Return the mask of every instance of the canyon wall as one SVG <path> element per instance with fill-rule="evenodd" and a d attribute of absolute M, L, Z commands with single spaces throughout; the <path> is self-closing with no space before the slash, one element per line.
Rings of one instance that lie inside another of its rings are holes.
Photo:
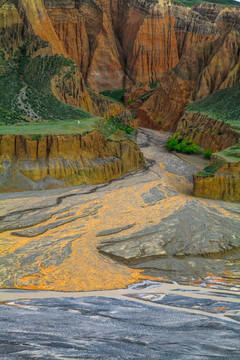
<path fill-rule="evenodd" d="M 144 167 L 145 164 L 143 156 L 136 144 L 126 139 L 125 141 L 110 141 L 101 133 L 96 130 L 85 135 L 52 135 L 39 137 L 18 135 L 4 135 L 0 136 L 0 191 L 15 191 L 56 188 L 71 185 L 104 183 L 134 170 Z"/>
<path fill-rule="evenodd" d="M 209 176 L 204 176 L 196 174 L 195 173 L 193 181 L 194 187 L 193 192 L 195 197 L 211 198 L 211 199 L 231 201 L 240 201 L 240 161 L 236 162 L 223 162 L 223 165 L 219 167 L 213 175 Z M 215 156 L 210 166 L 214 166 L 214 163 L 220 160 Z"/>
<path fill-rule="evenodd" d="M 24 49 L 26 57 L 36 58 L 38 56 L 53 56 L 57 54 L 65 57 L 69 56 L 61 41 L 55 31 L 46 10 L 44 2 L 41 0 L 35 2 L 24 0 L 8 1 L 0 1 L 0 50 L 2 50 L 9 64 L 16 60 L 16 55 L 19 56 Z M 72 66 L 63 68 L 52 80 L 51 83 L 53 93 L 60 101 L 73 106 L 81 108 L 97 116 L 108 116 L 122 113 L 125 109 L 122 105 L 111 99 L 102 96 L 87 87 L 82 73 L 79 68 L 74 73 L 70 71 Z M 9 79 L 9 86 L 13 88 L 15 85 Z M 68 33 L 66 37 L 71 38 L 71 34 Z M 63 7 L 63 2 L 59 3 Z M 51 71 L 48 68 L 46 72 Z M 76 59 L 72 56 L 75 61 Z"/>
<path fill-rule="evenodd" d="M 191 8 L 171 3 L 171 1 L 131 0 L 40 0 L 34 2 L 27 0 L 9 0 L 1 6 L 1 32 L 4 36 L 0 38 L 6 48 L 12 48 L 12 52 L 35 34 L 50 44 L 50 50 L 46 48 L 45 52 L 53 54 L 62 54 L 74 60 L 77 64 L 81 83 L 74 98 L 70 98 L 64 90 L 61 94 L 54 88 L 56 94 L 61 100 L 79 106 L 96 115 L 104 116 L 112 110 L 113 114 L 120 113 L 123 109 L 98 97 L 96 92 L 111 89 L 130 88 L 137 83 L 150 84 L 159 81 L 158 85 L 149 98 L 130 106 L 135 109 L 139 109 L 137 118 L 140 125 L 166 130 L 175 129 L 188 101 L 195 101 L 207 96 L 218 89 L 234 85 L 240 78 L 239 42 L 240 7 L 223 7 L 217 4 L 203 3 Z M 102 100 L 102 109 L 98 109 Z"/>
<path fill-rule="evenodd" d="M 240 136 L 240 132 L 234 131 L 231 126 L 222 121 L 219 121 L 197 113 L 184 113 L 184 115 L 178 124 L 176 131 L 180 133 L 180 136 L 184 137 L 184 139 L 192 140 L 193 142 L 200 146 L 205 150 L 211 150 L 214 152 L 218 152 L 236 144 Z"/>
<path fill-rule="evenodd" d="M 126 88 L 138 82 L 152 83 L 159 79 L 161 75 L 175 66 L 190 47 L 199 43 L 214 40 L 230 27 L 238 30 L 240 14 L 239 8 L 224 8 L 215 4 L 201 4 L 192 8 L 184 7 L 180 5 L 173 4 L 169 1 L 131 0 L 37 0 L 34 4 L 28 0 L 12 0 L 18 10 L 18 14 L 31 32 L 45 40 L 51 44 L 53 53 L 59 53 L 67 55 L 75 61 L 87 85 L 97 91 L 103 91 L 107 89 Z"/>
<path fill-rule="evenodd" d="M 141 106 L 138 111 L 137 116 L 139 125 L 165 130 L 176 130 L 178 123 L 184 112 L 186 105 L 190 102 L 199 100 L 221 89 L 237 84 L 240 80 L 240 34 L 235 30 L 230 30 L 225 32 L 214 41 L 209 41 L 195 45 L 184 54 L 175 68 L 163 74 L 151 95 Z"/>

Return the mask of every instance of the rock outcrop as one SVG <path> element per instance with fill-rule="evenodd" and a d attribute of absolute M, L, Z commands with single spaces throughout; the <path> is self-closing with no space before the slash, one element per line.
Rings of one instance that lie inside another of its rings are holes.
<path fill-rule="evenodd" d="M 225 229 L 219 224 L 226 224 L 226 219 L 224 215 L 220 213 L 216 214 L 212 213 L 210 208 L 203 208 L 202 204 L 198 204 L 194 201 L 190 201 L 181 207 L 173 214 L 162 219 L 160 223 L 129 235 L 116 236 L 102 241 L 98 248 L 100 252 L 126 264 L 131 265 L 141 264 L 144 269 L 144 263 L 157 260 L 159 264 L 168 262 L 168 268 L 170 268 L 171 261 L 177 261 L 186 257 L 212 256 L 231 250 L 238 248 L 240 245 L 240 235 L 236 235 L 239 225 L 239 221 L 235 219 L 231 221 L 231 228 Z"/>
<path fill-rule="evenodd" d="M 205 150 L 212 150 L 213 152 L 217 152 L 225 149 L 231 146 L 235 145 L 240 137 L 240 132 L 233 130 L 231 126 L 223 121 L 219 121 L 197 113 L 184 113 L 184 115 L 178 123 L 177 130 L 184 139 L 192 140 L 195 143 L 200 146 Z"/>
<path fill-rule="evenodd" d="M 34 137 L 7 135 L 0 136 L 0 187 L 1 191 L 25 190 L 34 189 L 43 189 L 90 183 L 93 184 L 106 182 L 122 175 L 130 171 L 144 167 L 144 159 L 142 154 L 136 144 L 128 140 L 119 142 L 115 141 L 110 141 L 103 135 L 96 130 L 85 135 L 73 135 L 45 136 L 39 139 L 34 139 Z"/>
<path fill-rule="evenodd" d="M 228 161 L 220 156 L 216 155 L 215 154 L 210 165 L 200 173 L 194 175 L 194 191 L 194 195 L 197 197 L 207 198 L 219 200 L 234 201 L 240 201 L 240 159 L 233 161 Z M 210 170 L 213 173 L 209 174 Z"/>
<path fill-rule="evenodd" d="M 73 73 L 71 73 L 69 67 L 66 67 L 62 69 L 61 73 L 59 73 L 52 78 L 51 84 L 51 88 L 56 98 L 65 103 L 72 106 L 86 110 L 88 112 L 97 116 L 109 117 L 118 115 L 126 111 L 125 107 L 119 103 L 109 98 L 105 97 L 94 91 L 86 87 L 84 80 L 81 73 L 78 69 Z"/>
<path fill-rule="evenodd" d="M 143 104 L 138 111 L 137 119 L 140 125 L 165 130 L 175 130 L 188 102 L 199 100 L 211 94 L 220 89 L 235 85 L 240 79 L 240 36 L 238 32 L 233 30 L 222 35 L 215 41 L 209 41 L 194 46 L 185 53 L 175 68 L 165 73 L 160 79 L 158 85 L 151 95 Z"/>

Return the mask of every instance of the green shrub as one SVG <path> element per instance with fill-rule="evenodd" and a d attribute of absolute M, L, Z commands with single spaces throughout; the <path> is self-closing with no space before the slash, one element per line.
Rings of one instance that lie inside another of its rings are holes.
<path fill-rule="evenodd" d="M 151 89 L 155 89 L 158 84 L 159 81 L 155 81 L 151 86 L 150 84 Z"/>
<path fill-rule="evenodd" d="M 134 130 L 132 126 L 130 126 L 125 129 L 127 130 L 125 130 L 127 134 L 129 134 Z"/>
<path fill-rule="evenodd" d="M 173 151 L 176 145 L 177 147 L 178 143 L 178 140 L 174 138 L 169 138 L 171 139 L 168 139 L 166 146 L 169 151 Z"/>
<path fill-rule="evenodd" d="M 110 125 L 117 130 L 120 130 L 124 132 L 129 135 L 134 136 L 135 136 L 135 132 L 133 127 L 130 124 L 130 123 L 129 119 L 119 116 L 109 116 L 111 117 L 107 120 Z"/>
<path fill-rule="evenodd" d="M 177 138 L 179 135 L 179 133 L 175 133 L 173 137 L 168 140 L 166 146 L 169 151 L 173 151 L 174 150 L 178 152 L 189 154 L 198 154 L 203 152 L 203 150 L 190 140 L 183 140 L 183 137 Z"/>
<path fill-rule="evenodd" d="M 210 159 L 213 153 L 213 151 L 211 150 L 207 150 L 204 152 L 204 156 L 206 159 Z"/>
<path fill-rule="evenodd" d="M 159 117 L 158 122 L 158 124 L 161 125 L 162 123 L 162 121 Z"/>

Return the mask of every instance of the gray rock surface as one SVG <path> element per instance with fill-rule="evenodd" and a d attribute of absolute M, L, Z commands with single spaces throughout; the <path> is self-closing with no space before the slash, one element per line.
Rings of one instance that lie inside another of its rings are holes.
<path fill-rule="evenodd" d="M 136 224 L 131 224 L 121 227 L 111 229 L 103 231 L 97 234 L 96 237 L 106 236 L 122 232 L 123 231 L 131 228 Z"/>
<path fill-rule="evenodd" d="M 178 210 L 171 215 L 163 219 L 159 224 L 131 234 L 132 235 L 113 238 L 102 242 L 99 247 L 100 252 L 129 263 L 139 262 L 151 257 L 174 256 L 200 256 L 217 254 L 232 250 L 240 247 L 240 224 L 239 219 L 230 219 L 219 213 L 213 213 L 214 209 L 209 209 L 202 206 L 201 201 L 193 200 L 188 202 Z"/>

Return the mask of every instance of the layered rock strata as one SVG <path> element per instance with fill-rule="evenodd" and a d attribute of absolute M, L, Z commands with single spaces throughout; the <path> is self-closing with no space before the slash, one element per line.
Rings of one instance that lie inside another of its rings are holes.
<path fill-rule="evenodd" d="M 240 13 L 238 7 L 224 8 L 220 6 L 211 4 L 202 4 L 193 8 L 189 8 L 174 4 L 169 1 L 111 0 L 60 0 L 38 0 L 34 3 L 24 0 L 12 0 L 18 10 L 18 14 L 29 30 L 51 44 L 53 52 L 67 55 L 75 61 L 83 75 L 84 81 L 93 89 L 99 91 L 116 88 L 126 88 L 138 82 L 152 83 L 159 79 L 163 73 L 176 66 L 179 61 L 189 48 L 199 43 L 214 40 L 223 32 L 230 28 L 238 30 Z"/>
<path fill-rule="evenodd" d="M 193 184 L 194 186 L 194 195 L 197 197 L 207 198 L 219 200 L 234 201 L 240 201 L 240 160 L 235 162 L 228 162 L 223 160 L 222 158 L 215 155 L 209 167 L 215 168 L 216 166 L 217 170 L 213 174 L 208 176 L 203 174 L 195 174 L 193 178 L 194 180 Z"/>
<path fill-rule="evenodd" d="M 9 1 L 0 2 L 0 49 L 4 51 L 7 59 L 14 58 L 24 47 L 26 50 L 26 55 L 34 58 L 38 56 L 52 56 L 56 54 L 66 57 L 70 57 L 78 63 L 77 58 L 68 53 L 53 27 L 42 0 L 31 2 L 23 0 L 17 1 Z M 79 65 L 77 72 L 71 73 L 70 68 L 66 67 L 53 79 L 51 83 L 54 94 L 59 100 L 70 105 L 81 108 L 97 116 L 106 116 L 115 115 L 121 113 L 125 110 L 123 106 L 110 99 L 104 98 L 97 93 L 86 87 L 84 78 Z M 72 44 L 72 47 L 78 47 L 78 44 Z M 61 7 L 65 4 L 59 2 Z M 67 37 L 72 37 L 68 32 Z M 83 50 L 85 54 L 85 46 Z"/>
<path fill-rule="evenodd" d="M 136 144 L 128 140 L 119 142 L 114 141 L 110 141 L 96 130 L 85 135 L 70 135 L 46 136 L 36 140 L 20 135 L 17 136 L 11 135 L 0 136 L 0 187 L 1 191 L 17 190 L 23 190 L 61 187 L 86 183 L 93 184 L 106 182 L 122 175 L 130 171 L 144 167 L 144 159 L 142 154 Z"/>
<path fill-rule="evenodd" d="M 181 120 L 178 122 L 177 130 L 184 139 L 192 140 L 195 143 L 200 146 L 205 150 L 212 150 L 213 152 L 217 152 L 225 149 L 231 146 L 235 145 L 240 137 L 240 133 L 232 129 L 232 127 L 223 121 L 219 121 L 197 113 L 185 113 Z"/>
<path fill-rule="evenodd" d="M 137 118 L 140 125 L 165 130 L 175 130 L 188 102 L 199 100 L 221 89 L 237 84 L 240 79 L 240 36 L 237 31 L 233 30 L 223 34 L 215 41 L 210 41 L 196 45 L 189 49 L 181 59 L 175 68 L 165 73 L 160 79 L 158 85 L 151 95 L 138 110 Z"/>

